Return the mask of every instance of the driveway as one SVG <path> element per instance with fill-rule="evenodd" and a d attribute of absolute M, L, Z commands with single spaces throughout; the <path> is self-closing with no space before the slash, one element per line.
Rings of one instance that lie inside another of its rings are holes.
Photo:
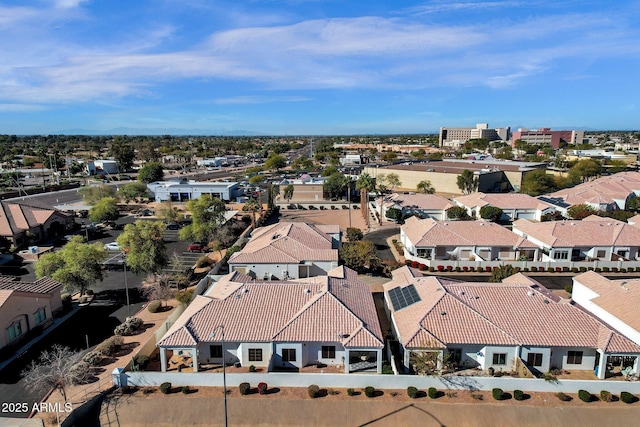
<path fill-rule="evenodd" d="M 365 234 L 364 239 L 372 241 L 374 244 L 379 257 L 383 260 L 389 260 L 394 261 L 395 259 L 387 243 L 387 239 L 392 236 L 400 233 L 400 226 L 394 224 L 392 225 L 386 225 L 374 231 Z"/>

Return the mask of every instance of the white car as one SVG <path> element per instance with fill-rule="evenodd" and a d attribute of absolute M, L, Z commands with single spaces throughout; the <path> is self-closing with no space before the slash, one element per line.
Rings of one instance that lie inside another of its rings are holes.
<path fill-rule="evenodd" d="M 117 242 L 111 242 L 104 245 L 104 250 L 111 251 L 121 251 L 121 250 Z"/>

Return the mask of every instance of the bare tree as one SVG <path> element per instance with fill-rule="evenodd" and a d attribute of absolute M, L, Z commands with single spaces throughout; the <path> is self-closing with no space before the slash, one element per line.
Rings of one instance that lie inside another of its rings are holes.
<path fill-rule="evenodd" d="M 90 374 L 90 369 L 88 365 L 82 361 L 82 353 L 73 351 L 68 347 L 56 344 L 49 350 L 43 351 L 37 361 L 33 361 L 21 372 L 27 388 L 34 390 L 48 390 L 53 388 L 59 391 L 63 397 L 65 404 L 67 401 L 66 388 L 70 385 L 80 384 L 86 382 Z"/>
<path fill-rule="evenodd" d="M 158 300 L 163 301 L 166 306 L 166 301 L 174 297 L 175 290 L 171 288 L 170 283 L 173 277 L 170 275 L 163 274 L 159 275 L 148 275 L 143 285 L 142 291 L 146 298 L 150 301 Z"/>

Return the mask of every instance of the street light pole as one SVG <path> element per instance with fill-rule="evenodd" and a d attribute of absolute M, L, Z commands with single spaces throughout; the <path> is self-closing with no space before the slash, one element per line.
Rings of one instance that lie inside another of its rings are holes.
<path fill-rule="evenodd" d="M 223 379 L 224 406 L 224 413 L 225 427 L 228 427 L 227 404 L 227 399 L 226 376 L 226 365 L 225 352 L 224 329 L 224 325 L 221 324 L 217 327 L 214 330 L 210 335 L 210 337 L 215 338 L 215 336 L 217 329 L 221 330 L 222 355 Z"/>
<path fill-rule="evenodd" d="M 122 254 L 124 262 L 123 263 L 124 274 L 125 288 L 126 297 L 127 311 L 127 317 L 131 317 L 130 310 L 130 304 L 128 288 L 127 268 L 126 263 L 126 254 L 123 250 Z"/>

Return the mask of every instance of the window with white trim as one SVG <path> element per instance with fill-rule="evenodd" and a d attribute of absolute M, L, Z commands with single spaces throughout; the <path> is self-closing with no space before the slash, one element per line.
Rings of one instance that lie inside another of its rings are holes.
<path fill-rule="evenodd" d="M 494 353 L 493 356 L 493 365 L 506 365 L 506 360 L 507 354 L 505 353 Z"/>
<path fill-rule="evenodd" d="M 250 348 L 249 347 L 248 352 L 249 361 L 258 362 L 259 362 L 263 360 L 262 355 L 262 349 L 258 348 Z"/>

